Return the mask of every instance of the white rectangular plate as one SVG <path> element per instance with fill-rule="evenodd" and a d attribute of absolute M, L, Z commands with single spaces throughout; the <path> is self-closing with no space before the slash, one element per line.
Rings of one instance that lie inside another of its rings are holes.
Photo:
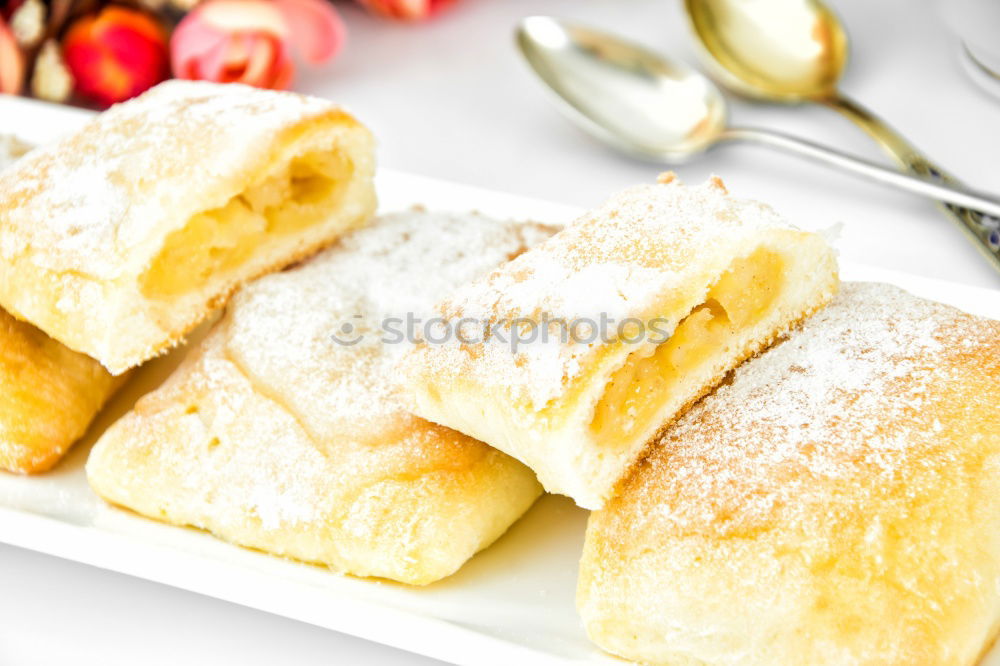
<path fill-rule="evenodd" d="M 522 664 L 618 664 L 622 661 L 605 656 L 588 642 L 573 607 L 576 571 L 587 515 L 563 497 L 544 496 L 507 534 L 450 578 L 424 588 L 340 576 L 319 567 L 288 561 L 224 543 L 202 532 L 160 524 L 105 504 L 89 490 L 82 469 L 93 440 L 111 423 L 130 408 L 136 398 L 157 385 L 179 361 L 179 352 L 146 364 L 99 417 L 85 438 L 53 472 L 36 477 L 21 477 L 0 473 L 0 541 L 212 596 L 455 663 L 476 666 Z M 384 170 L 378 182 L 383 212 L 421 203 L 431 208 L 458 210 L 476 209 L 495 216 L 537 219 L 550 222 L 567 221 L 577 212 L 572 208 Z M 844 279 L 888 281 L 921 296 L 951 304 L 977 314 L 1000 319 L 1000 291 L 972 288 L 872 268 L 843 266 Z M 6 119 L 4 130 L 16 132 L 33 141 L 43 141 L 86 118 L 79 112 L 12 99 L 0 99 L 0 114 Z M 1000 648 L 985 663 L 1000 665 Z"/>

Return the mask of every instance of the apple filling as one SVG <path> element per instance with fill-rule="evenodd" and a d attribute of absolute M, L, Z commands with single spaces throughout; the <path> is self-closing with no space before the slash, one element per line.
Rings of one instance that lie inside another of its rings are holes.
<path fill-rule="evenodd" d="M 612 448 L 633 442 L 636 437 L 657 427 L 661 410 L 671 399 L 671 387 L 739 339 L 742 332 L 758 323 L 764 316 L 782 288 L 784 262 L 778 253 L 761 247 L 749 256 L 734 261 L 709 291 L 705 301 L 697 306 L 677 325 L 670 338 L 660 344 L 630 353 L 621 367 L 614 371 L 595 410 L 590 429 L 596 441 Z M 691 387 L 688 392 L 701 387 Z"/>
<path fill-rule="evenodd" d="M 193 215 L 184 226 L 168 235 L 160 251 L 141 278 L 142 293 L 149 298 L 167 299 L 187 292 L 206 283 L 212 275 L 227 272 L 245 263 L 271 238 L 298 231 L 324 221 L 334 209 L 352 168 L 351 163 L 342 156 L 327 152 L 315 152 L 300 156 L 232 198 L 223 206 Z"/>

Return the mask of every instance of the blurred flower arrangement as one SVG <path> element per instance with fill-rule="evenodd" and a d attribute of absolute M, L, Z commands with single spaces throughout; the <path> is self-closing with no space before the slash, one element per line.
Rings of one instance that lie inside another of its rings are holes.
<path fill-rule="evenodd" d="M 170 77 L 242 83 L 265 88 L 288 89 L 293 82 L 297 57 L 309 64 L 327 63 L 345 45 L 346 29 L 335 6 L 327 0 L 119 0 L 110 3 L 97 0 L 0 0 L 0 93 L 31 95 L 49 101 L 74 103 L 101 108 L 129 98 Z M 394 20 L 419 21 L 435 15 L 456 0 L 354 0 L 372 13 Z"/>

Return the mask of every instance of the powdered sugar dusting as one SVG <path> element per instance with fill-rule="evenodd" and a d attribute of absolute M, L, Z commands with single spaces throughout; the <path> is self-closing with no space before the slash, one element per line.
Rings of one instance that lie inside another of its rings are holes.
<path fill-rule="evenodd" d="M 963 379 L 945 357 L 961 345 L 977 347 L 1000 344 L 1000 324 L 964 315 L 950 307 L 918 299 L 895 287 L 880 284 L 846 283 L 837 299 L 778 345 L 736 370 L 730 382 L 718 388 L 671 427 L 646 460 L 635 469 L 622 492 L 641 506 L 633 515 L 642 522 L 644 516 L 673 533 L 705 528 L 728 534 L 744 534 L 771 523 L 773 511 L 796 512 L 798 506 L 812 505 L 811 498 L 843 483 L 853 483 L 860 470 L 877 486 L 878 479 L 891 480 L 912 459 L 939 445 L 940 422 L 933 415 L 936 390 Z"/>
<path fill-rule="evenodd" d="M 78 133 L 35 150 L 0 176 L 0 198 L 7 206 L 4 229 L 0 230 L 0 256 L 9 260 L 34 246 L 47 248 L 31 258 L 37 265 L 48 270 L 111 279 L 133 258 L 132 251 L 163 228 L 164 215 L 176 216 L 177 227 L 205 203 L 199 194 L 230 180 L 237 182 L 245 169 L 260 163 L 273 143 L 268 139 L 290 124 L 337 108 L 324 100 L 242 86 L 170 80 L 131 100 L 100 114 Z M 47 224 L 36 223 L 41 216 Z"/>
<path fill-rule="evenodd" d="M 233 390 L 233 368 L 220 358 L 208 353 L 204 359 L 203 372 L 199 377 L 202 391 L 213 395 L 210 414 L 195 414 L 184 417 L 193 420 L 211 419 L 211 431 L 229 433 L 251 429 L 254 436 L 244 438 L 244 455 L 253 451 L 251 442 L 264 442 L 267 450 L 259 452 L 259 457 L 251 456 L 252 464 L 239 466 L 240 472 L 237 480 L 225 471 L 234 468 L 232 459 L 225 456 L 199 456 L 204 443 L 195 438 L 185 444 L 203 462 L 185 475 L 185 490 L 191 496 L 196 496 L 206 488 L 214 488 L 212 502 L 216 509 L 230 509 L 233 513 L 223 519 L 233 519 L 238 512 L 245 511 L 259 519 L 264 530 L 279 529 L 284 525 L 304 523 L 317 518 L 316 492 L 326 486 L 323 479 L 324 459 L 320 450 L 295 445 L 301 436 L 293 419 L 271 412 L 268 419 L 248 421 L 254 410 L 254 403 L 263 399 L 242 390 Z M 171 448 L 165 447 L 162 453 L 169 457 Z M 219 483 L 220 478 L 231 482 Z"/>
<path fill-rule="evenodd" d="M 476 214 L 454 215 L 439 213 L 410 212 L 386 216 L 371 227 L 346 236 L 338 245 L 295 270 L 262 278 L 239 293 L 232 303 L 226 324 L 227 346 L 248 372 L 277 391 L 292 385 L 296 393 L 286 400 L 310 430 L 321 435 L 351 424 L 362 430 L 402 411 L 393 386 L 396 359 L 410 346 L 405 343 L 385 344 L 382 323 L 386 317 L 427 321 L 433 316 L 433 304 L 451 289 L 486 272 L 552 232 L 538 225 L 497 222 Z M 337 344 L 333 335 L 351 344 Z"/>
<path fill-rule="evenodd" d="M 631 316 L 654 316 L 649 311 L 659 300 L 680 296 L 697 284 L 706 288 L 707 275 L 718 275 L 744 241 L 770 228 L 792 228 L 771 209 L 761 203 L 731 198 L 717 178 L 697 187 L 686 187 L 672 177 L 657 184 L 630 188 L 610 198 L 602 207 L 580 218 L 561 233 L 484 278 L 459 289 L 440 306 L 443 313 L 452 321 L 465 317 L 491 322 L 540 317 L 542 313 L 567 321 L 606 317 L 619 321 Z M 540 410 L 585 368 L 585 357 L 596 350 L 594 344 L 563 342 L 558 335 L 525 347 L 518 360 L 503 342 L 487 341 L 474 364 L 468 364 L 466 350 L 457 343 L 440 347 L 413 359 L 432 376 L 471 372 L 480 384 L 503 387 L 515 399 L 522 399 Z"/>

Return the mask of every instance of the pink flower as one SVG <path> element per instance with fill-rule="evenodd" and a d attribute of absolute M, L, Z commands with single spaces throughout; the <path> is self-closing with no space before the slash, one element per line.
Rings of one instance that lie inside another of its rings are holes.
<path fill-rule="evenodd" d="M 23 86 L 25 70 L 25 64 L 23 56 L 13 34 L 1 16 L 0 19 L 0 93 L 18 94 Z"/>
<path fill-rule="evenodd" d="M 414 21 L 429 18 L 451 5 L 454 4 L 455 0 L 358 0 L 359 4 L 373 12 L 390 18 L 407 21 Z"/>
<path fill-rule="evenodd" d="M 177 78 L 243 83 L 263 88 L 286 89 L 291 83 L 295 70 L 290 44 L 295 43 L 298 51 L 307 62 L 318 64 L 331 59 L 344 43 L 346 31 L 341 19 L 332 6 L 323 0 L 206 0 L 185 16 L 175 29 L 170 44 L 173 73 Z"/>

